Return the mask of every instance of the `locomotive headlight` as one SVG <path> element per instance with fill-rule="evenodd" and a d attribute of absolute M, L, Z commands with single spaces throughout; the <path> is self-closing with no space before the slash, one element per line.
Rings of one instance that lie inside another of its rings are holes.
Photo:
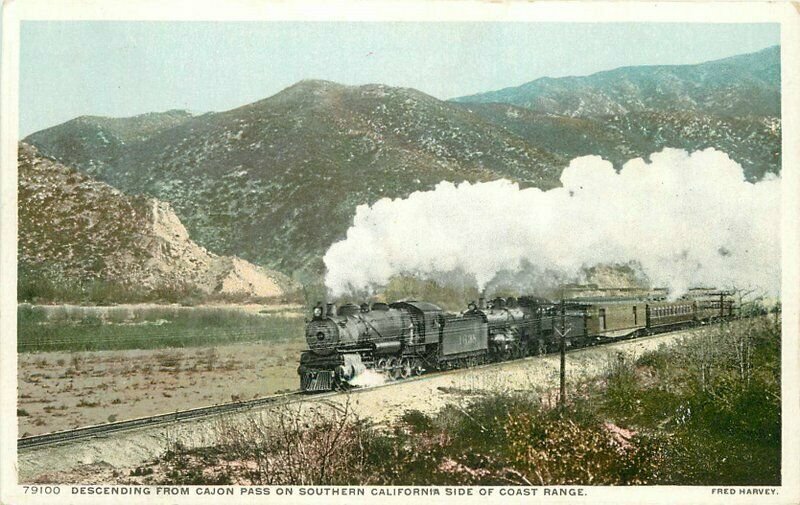
<path fill-rule="evenodd" d="M 316 306 L 318 307 L 314 307 L 313 312 L 313 316 L 317 318 L 321 317 L 322 315 L 322 307 Z"/>

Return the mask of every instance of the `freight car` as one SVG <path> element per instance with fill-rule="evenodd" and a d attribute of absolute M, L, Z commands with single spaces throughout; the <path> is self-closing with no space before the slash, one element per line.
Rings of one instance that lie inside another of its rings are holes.
<path fill-rule="evenodd" d="M 613 298 L 588 299 L 557 303 L 536 297 L 499 298 L 486 302 L 482 299 L 460 314 L 447 313 L 434 304 L 417 301 L 402 301 L 393 303 L 353 304 L 316 306 L 306 327 L 307 350 L 301 354 L 298 370 L 302 391 L 324 391 L 359 383 L 359 378 L 375 372 L 397 380 L 432 370 L 439 370 L 513 359 L 554 350 L 560 341 L 562 331 L 568 347 L 579 347 L 680 328 L 734 316 L 734 305 L 728 292 L 709 292 L 674 301 Z"/>

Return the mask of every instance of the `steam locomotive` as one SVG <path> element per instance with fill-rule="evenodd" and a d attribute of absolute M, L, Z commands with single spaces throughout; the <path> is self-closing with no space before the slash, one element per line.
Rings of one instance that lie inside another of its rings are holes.
<path fill-rule="evenodd" d="M 298 370 L 302 392 L 324 391 L 360 384 L 359 378 L 376 373 L 398 380 L 429 371 L 471 366 L 550 352 L 559 345 L 562 332 L 568 347 L 579 347 L 705 323 L 715 319 L 731 317 L 735 311 L 731 293 L 706 291 L 674 301 L 659 299 L 603 298 L 559 303 L 536 297 L 500 298 L 470 304 L 466 310 L 458 314 L 447 313 L 435 304 L 419 301 L 401 301 L 390 303 L 327 305 L 317 304 L 307 325 L 305 334 L 309 349 L 301 354 Z"/>

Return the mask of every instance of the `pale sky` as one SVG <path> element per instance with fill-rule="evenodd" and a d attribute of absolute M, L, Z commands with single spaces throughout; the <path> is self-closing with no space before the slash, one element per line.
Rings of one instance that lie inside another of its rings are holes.
<path fill-rule="evenodd" d="M 24 21 L 21 26 L 20 83 L 20 133 L 22 137 L 81 115 L 124 116 L 183 108 L 198 113 L 231 109 L 272 95 L 302 79 L 324 79 L 346 84 L 381 83 L 394 86 L 412 87 L 441 99 L 514 86 L 545 76 L 585 75 L 622 66 L 664 64 L 691 64 L 754 51 L 779 44 L 779 24 L 517 23 L 475 23 L 191 22 Z"/>

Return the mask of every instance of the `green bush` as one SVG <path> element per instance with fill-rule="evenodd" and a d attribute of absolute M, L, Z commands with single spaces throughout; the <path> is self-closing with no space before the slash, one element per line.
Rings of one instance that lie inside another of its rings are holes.
<path fill-rule="evenodd" d="M 609 429 L 597 424 L 579 424 L 572 420 L 567 412 L 563 418 L 556 419 L 532 415 L 522 415 L 509 420 L 506 427 L 506 434 L 512 454 L 510 461 L 516 470 L 526 476 L 527 481 L 540 485 L 619 485 L 652 483 L 659 472 L 662 450 L 657 441 L 647 439 L 647 443 L 640 443 L 644 439 L 617 440 Z"/>
<path fill-rule="evenodd" d="M 668 350 L 663 345 L 657 350 L 644 353 L 636 360 L 636 365 L 642 367 L 647 367 L 658 373 L 663 373 L 668 369 L 674 356 L 671 356 Z"/>
<path fill-rule="evenodd" d="M 630 417 L 635 414 L 641 402 L 639 391 L 639 387 L 634 364 L 627 360 L 621 354 L 608 360 L 605 375 L 606 381 L 605 402 L 608 406 L 608 411 L 617 413 L 617 415 Z"/>
<path fill-rule="evenodd" d="M 407 410 L 401 417 L 401 421 L 407 425 L 413 433 L 424 433 L 433 431 L 434 427 L 431 417 L 418 410 Z"/>
<path fill-rule="evenodd" d="M 637 365 L 655 375 L 647 386 L 622 367 L 612 367 L 604 402 L 604 414 L 621 422 L 655 430 L 653 434 L 667 450 L 671 472 L 665 472 L 656 480 L 661 484 L 704 485 L 777 485 L 780 481 L 780 453 L 781 415 L 780 392 L 780 326 L 773 318 L 756 318 L 708 328 L 698 337 L 682 341 L 674 348 L 650 353 L 637 360 Z"/>

